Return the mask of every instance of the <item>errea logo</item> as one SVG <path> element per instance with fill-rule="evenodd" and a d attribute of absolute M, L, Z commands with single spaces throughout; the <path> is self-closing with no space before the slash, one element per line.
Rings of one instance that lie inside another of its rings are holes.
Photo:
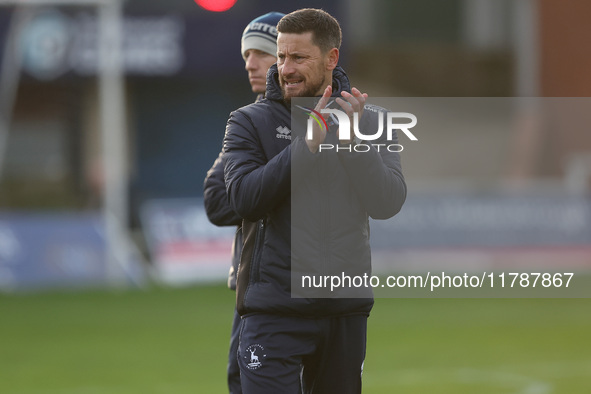
<path fill-rule="evenodd" d="M 278 33 L 276 27 L 276 26 L 261 22 L 255 22 L 250 24 L 249 24 L 245 30 L 246 31 L 250 29 L 251 30 L 256 31 L 260 31 L 271 34 L 275 37 L 277 37 Z"/>
<path fill-rule="evenodd" d="M 278 133 L 276 136 L 276 138 L 291 140 L 291 130 L 285 126 L 279 126 L 275 129 Z"/>

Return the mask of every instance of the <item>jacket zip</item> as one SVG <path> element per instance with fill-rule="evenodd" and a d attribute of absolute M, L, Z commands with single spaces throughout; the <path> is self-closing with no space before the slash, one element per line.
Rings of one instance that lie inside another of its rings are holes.
<path fill-rule="evenodd" d="M 255 283 L 260 281 L 260 262 L 263 246 L 264 241 L 265 219 L 261 219 L 257 224 L 257 229 L 255 239 L 255 245 L 253 253 L 251 268 L 251 282 Z"/>

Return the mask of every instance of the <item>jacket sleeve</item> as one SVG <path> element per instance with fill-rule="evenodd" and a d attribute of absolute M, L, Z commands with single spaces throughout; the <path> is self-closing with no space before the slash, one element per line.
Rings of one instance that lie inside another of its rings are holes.
<path fill-rule="evenodd" d="M 224 152 L 223 156 L 225 184 L 229 199 L 230 205 L 241 217 L 253 222 L 262 218 L 284 200 L 289 197 L 290 191 L 291 153 L 291 145 L 285 148 L 274 157 L 267 159 L 259 135 L 264 134 L 265 130 L 257 130 L 249 117 L 239 110 L 232 113 L 228 121 L 224 141 Z"/>
<path fill-rule="evenodd" d="M 360 152 L 340 150 L 338 156 L 348 175 L 355 191 L 369 216 L 375 219 L 387 219 L 397 214 L 405 201 L 407 192 L 406 184 L 401 169 L 400 154 L 396 152 L 389 152 L 386 146 L 392 144 L 397 144 L 398 140 L 395 132 L 393 132 L 393 139 L 388 141 L 384 140 L 375 143 L 384 144 L 377 149 L 374 145 L 368 152 Z"/>
<path fill-rule="evenodd" d="M 224 178 L 222 155 L 221 151 L 218 157 L 211 168 L 207 173 L 204 183 L 204 204 L 207 215 L 210 221 L 217 226 L 224 226 L 239 225 L 242 223 L 242 219 L 230 206 L 227 196 Z"/>

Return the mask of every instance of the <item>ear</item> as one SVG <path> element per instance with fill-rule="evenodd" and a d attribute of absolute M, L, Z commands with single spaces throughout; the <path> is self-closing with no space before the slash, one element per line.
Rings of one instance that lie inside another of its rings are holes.
<path fill-rule="evenodd" d="M 326 55 L 327 62 L 326 66 L 327 70 L 334 70 L 338 64 L 339 56 L 339 49 L 335 48 L 331 48 Z"/>

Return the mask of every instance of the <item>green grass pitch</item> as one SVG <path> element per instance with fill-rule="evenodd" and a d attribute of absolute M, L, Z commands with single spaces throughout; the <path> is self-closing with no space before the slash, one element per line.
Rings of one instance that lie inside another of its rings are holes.
<path fill-rule="evenodd" d="M 0 295 L 0 394 L 140 394 L 226 393 L 225 368 L 234 293 L 221 285 L 176 289 L 157 288 L 145 291 L 56 293 L 17 295 Z M 581 394 L 591 392 L 591 299 L 378 299 L 369 320 L 368 347 L 364 373 L 364 393 L 455 394 L 462 393 Z"/>

